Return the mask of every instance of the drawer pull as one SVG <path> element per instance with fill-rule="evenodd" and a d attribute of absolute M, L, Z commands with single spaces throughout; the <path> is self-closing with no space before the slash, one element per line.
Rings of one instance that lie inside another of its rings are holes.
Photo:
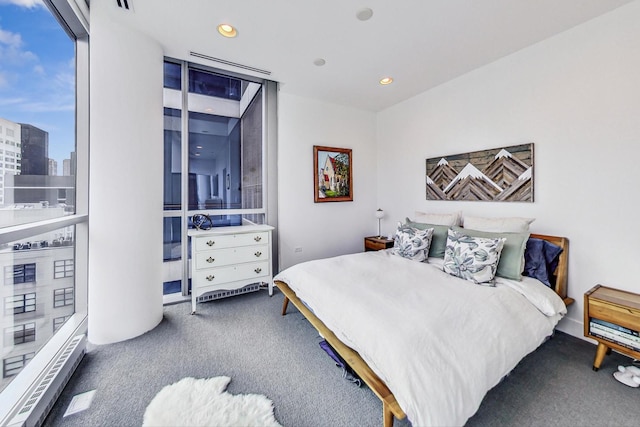
<path fill-rule="evenodd" d="M 214 258 L 210 257 L 206 260 L 208 263 L 212 263 L 216 260 Z"/>
<path fill-rule="evenodd" d="M 207 282 L 208 281 L 212 281 L 215 277 L 216 276 L 210 275 L 206 277 Z"/>
<path fill-rule="evenodd" d="M 261 267 L 260 269 L 259 267 L 254 270 L 258 275 L 261 271 Z"/>
<path fill-rule="evenodd" d="M 209 246 L 213 246 L 215 243 L 216 242 L 212 240 L 208 240 L 210 241 L 207 241 L 207 245 Z"/>
<path fill-rule="evenodd" d="M 260 236 L 256 236 L 255 235 L 254 240 L 257 242 L 261 241 L 262 237 Z"/>
<path fill-rule="evenodd" d="M 259 257 L 263 254 L 259 251 L 258 251 L 254 254 L 256 257 Z"/>

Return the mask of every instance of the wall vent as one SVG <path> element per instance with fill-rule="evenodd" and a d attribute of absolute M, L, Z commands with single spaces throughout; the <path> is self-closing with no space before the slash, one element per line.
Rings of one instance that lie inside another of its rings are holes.
<path fill-rule="evenodd" d="M 41 426 L 62 391 L 85 354 L 85 335 L 78 335 L 71 339 L 49 367 L 47 372 L 42 376 L 39 382 L 32 387 L 32 391 L 24 400 L 24 402 L 7 426 Z"/>
<path fill-rule="evenodd" d="M 230 66 L 267 75 L 271 75 L 271 72 L 269 71 L 246 65 L 241 64 L 229 61 L 219 58 L 213 57 L 195 52 L 190 52 L 191 57 L 192 56 Z"/>
<path fill-rule="evenodd" d="M 132 8 L 130 4 L 132 0 L 116 0 L 117 6 L 123 9 L 128 10 L 132 10 Z"/>

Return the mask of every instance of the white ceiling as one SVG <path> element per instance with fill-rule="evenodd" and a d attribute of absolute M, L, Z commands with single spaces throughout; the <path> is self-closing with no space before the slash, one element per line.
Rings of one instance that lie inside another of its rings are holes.
<path fill-rule="evenodd" d="M 278 81 L 283 92 L 372 111 L 379 111 L 495 60 L 566 30 L 633 0 L 303 0 L 128 0 L 132 10 L 118 9 L 116 0 L 107 0 L 112 3 L 114 19 L 159 41 L 168 56 Z M 269 76 L 215 63 L 190 56 L 190 51 L 272 72 Z M 217 33 L 216 25 L 229 22 L 239 30 L 235 39 L 225 39 Z M 367 21 L 357 20 L 356 13 L 364 7 L 373 9 L 373 17 Z M 378 82 L 383 76 L 392 76 L 395 82 L 382 87 Z M 323 58 L 327 63 L 320 68 L 313 63 L 316 58 Z"/>

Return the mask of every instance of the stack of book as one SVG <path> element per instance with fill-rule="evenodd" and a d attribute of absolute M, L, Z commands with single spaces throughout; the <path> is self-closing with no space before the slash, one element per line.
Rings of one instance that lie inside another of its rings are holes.
<path fill-rule="evenodd" d="M 590 334 L 596 337 L 611 341 L 634 351 L 640 352 L 640 332 L 615 324 L 591 317 L 590 322 Z"/>

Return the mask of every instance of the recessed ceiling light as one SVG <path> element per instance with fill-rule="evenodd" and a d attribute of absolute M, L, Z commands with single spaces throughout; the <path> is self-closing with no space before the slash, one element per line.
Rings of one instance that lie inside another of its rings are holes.
<path fill-rule="evenodd" d="M 393 78 L 389 77 L 384 77 L 378 82 L 382 85 L 387 85 L 392 83 L 393 82 Z"/>
<path fill-rule="evenodd" d="M 200 156 L 200 153 L 196 152 L 195 155 L 196 156 Z"/>
<path fill-rule="evenodd" d="M 228 38 L 232 38 L 237 36 L 237 30 L 232 26 L 228 24 L 219 24 L 217 28 L 219 33 L 223 36 Z"/>
<path fill-rule="evenodd" d="M 204 148 L 200 145 L 197 145 L 196 147 L 197 149 L 201 149 Z"/>
<path fill-rule="evenodd" d="M 322 58 L 318 58 L 313 61 L 314 65 L 318 66 L 322 66 L 326 64 L 326 61 Z"/>
<path fill-rule="evenodd" d="M 356 14 L 357 19 L 364 21 L 368 20 L 372 17 L 373 13 L 373 10 L 369 8 L 363 8 L 359 10 L 358 10 Z"/>

